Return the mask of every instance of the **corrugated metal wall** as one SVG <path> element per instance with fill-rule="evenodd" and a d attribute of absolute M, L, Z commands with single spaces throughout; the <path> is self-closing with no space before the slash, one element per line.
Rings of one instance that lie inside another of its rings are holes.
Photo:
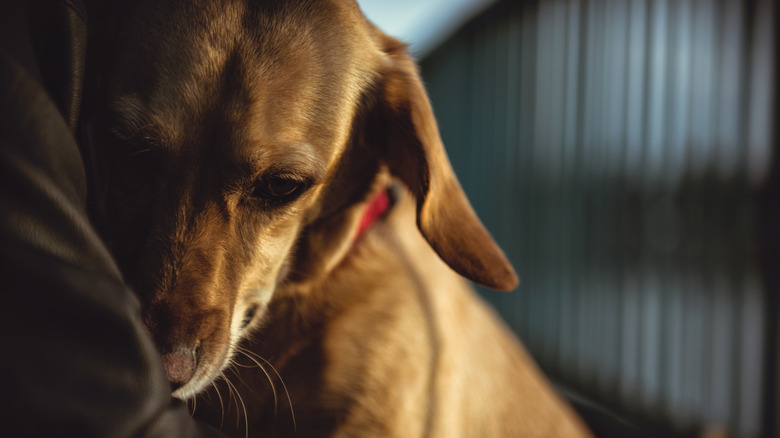
<path fill-rule="evenodd" d="M 768 359 L 766 292 L 758 258 L 758 193 L 767 180 L 773 156 L 774 91 L 774 14 L 772 1 L 559 0 L 534 2 L 502 1 L 422 61 L 422 70 L 452 162 L 475 208 L 518 268 L 523 282 L 512 294 L 483 293 L 524 341 L 546 371 L 567 386 L 631 417 L 664 422 L 679 432 L 716 424 L 726 425 L 736 437 L 755 437 L 766 429 L 767 396 L 765 389 Z"/>

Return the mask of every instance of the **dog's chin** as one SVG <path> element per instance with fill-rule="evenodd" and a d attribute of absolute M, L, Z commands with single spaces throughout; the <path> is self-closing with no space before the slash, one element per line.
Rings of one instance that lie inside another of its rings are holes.
<path fill-rule="evenodd" d="M 203 390 L 208 384 L 210 380 L 205 382 L 197 382 L 193 380 L 183 386 L 172 392 L 172 397 L 185 401 L 191 399 Z"/>

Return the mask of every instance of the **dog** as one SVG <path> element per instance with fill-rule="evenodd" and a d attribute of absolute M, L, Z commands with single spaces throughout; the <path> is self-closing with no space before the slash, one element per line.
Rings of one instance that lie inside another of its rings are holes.
<path fill-rule="evenodd" d="M 92 128 L 106 160 L 109 178 L 105 206 L 106 239 L 142 304 L 144 322 L 158 349 L 175 397 L 189 401 L 197 417 L 238 436 L 535 437 L 589 436 L 589 432 L 543 376 L 519 343 L 463 278 L 497 289 L 512 290 L 519 282 L 514 270 L 473 211 L 450 166 L 418 69 L 402 44 L 369 23 L 353 0 L 138 0 L 120 15 L 113 58 L 103 75 L 102 109 Z"/>

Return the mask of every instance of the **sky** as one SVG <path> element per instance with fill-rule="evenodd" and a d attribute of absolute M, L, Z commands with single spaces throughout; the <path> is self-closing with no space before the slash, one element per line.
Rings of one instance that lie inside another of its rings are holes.
<path fill-rule="evenodd" d="M 418 57 L 423 57 L 454 32 L 460 26 L 495 0 L 357 0 L 367 17 L 387 33 L 408 43 L 413 54 Z"/>

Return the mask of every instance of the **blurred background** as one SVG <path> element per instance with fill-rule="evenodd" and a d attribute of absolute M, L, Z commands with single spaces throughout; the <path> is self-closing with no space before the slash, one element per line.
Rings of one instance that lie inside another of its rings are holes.
<path fill-rule="evenodd" d="M 476 210 L 518 269 L 522 285 L 511 294 L 480 290 L 515 331 L 545 371 L 574 404 L 598 436 L 676 437 L 691 436 L 780 437 L 778 376 L 780 288 L 780 163 L 777 140 L 777 6 L 773 0 L 559 0 L 537 1 L 450 0 L 360 0 L 366 14 L 390 34 L 408 41 L 419 61 L 451 161 Z"/>

